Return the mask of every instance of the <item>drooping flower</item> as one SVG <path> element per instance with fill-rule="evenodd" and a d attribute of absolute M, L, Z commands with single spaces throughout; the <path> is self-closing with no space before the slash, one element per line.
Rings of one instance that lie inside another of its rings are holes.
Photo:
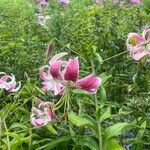
<path fill-rule="evenodd" d="M 50 91 L 54 92 L 54 95 L 62 94 L 63 93 L 65 88 L 68 84 L 66 83 L 70 83 L 70 87 L 78 88 L 89 92 L 92 94 L 96 93 L 98 88 L 99 87 L 101 83 L 101 79 L 91 74 L 82 79 L 78 79 L 79 77 L 79 63 L 78 58 L 71 59 L 68 61 L 69 62 L 60 60 L 61 57 L 67 54 L 65 53 L 61 53 L 56 55 L 49 61 L 50 66 L 44 66 L 40 68 L 40 78 L 45 81 L 43 82 L 42 83 L 43 87 L 41 88 L 45 91 Z M 48 71 L 46 73 L 44 70 L 46 67 Z"/>
<path fill-rule="evenodd" d="M 101 79 L 100 78 L 93 75 L 92 74 L 85 77 L 81 79 L 77 79 L 79 78 L 79 63 L 78 58 L 74 58 L 76 59 L 71 59 L 67 65 L 66 66 L 64 74 L 64 79 L 68 81 L 72 81 L 73 82 L 72 85 L 77 88 L 84 90 L 92 94 L 96 93 L 98 88 L 99 87 L 101 83 Z"/>
<path fill-rule="evenodd" d="M 30 120 L 33 125 L 38 128 L 42 128 L 40 127 L 47 125 L 50 121 L 51 123 L 54 118 L 55 118 L 55 114 L 53 110 L 52 109 L 53 104 L 50 102 L 41 102 L 38 106 L 38 108 L 34 107 L 33 107 L 31 111 L 32 111 L 32 113 L 30 117 Z"/>
<path fill-rule="evenodd" d="M 142 1 L 138 0 L 131 0 L 131 3 L 136 4 L 140 3 Z"/>
<path fill-rule="evenodd" d="M 147 29 L 143 31 L 142 35 L 140 35 L 136 33 L 129 33 L 127 40 L 127 49 L 129 50 L 130 54 L 133 58 L 133 59 L 138 61 L 139 60 L 146 56 L 150 55 L 150 29 Z"/>
<path fill-rule="evenodd" d="M 50 66 L 44 66 L 39 69 L 39 74 L 41 79 L 43 80 L 42 85 L 43 85 L 42 89 L 45 91 L 50 91 L 54 92 L 54 95 L 57 95 L 62 93 L 64 89 L 64 85 L 62 83 L 63 77 L 61 71 L 62 64 L 63 65 L 67 64 L 66 63 L 65 61 L 57 60 L 59 59 L 67 54 L 67 53 L 63 52 L 65 53 L 60 53 L 54 56 L 49 62 Z M 45 69 L 47 69 L 47 72 L 45 72 Z"/>
<path fill-rule="evenodd" d="M 7 75 L 6 73 L 2 72 L 1 71 L 0 75 L 2 75 L 0 79 L 0 89 L 4 89 L 9 92 L 15 92 L 19 91 L 21 87 L 21 83 L 19 82 L 17 87 L 17 85 L 15 77 L 12 73 L 12 75 Z"/>
<path fill-rule="evenodd" d="M 68 0 L 59 0 L 59 4 L 60 3 L 64 5 L 68 5 L 70 1 Z"/>

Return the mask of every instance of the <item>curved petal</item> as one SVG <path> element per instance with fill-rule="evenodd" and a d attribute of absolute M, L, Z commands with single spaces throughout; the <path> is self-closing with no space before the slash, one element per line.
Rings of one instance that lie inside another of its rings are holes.
<path fill-rule="evenodd" d="M 55 118 L 55 113 L 53 111 L 49 111 L 47 115 L 48 115 L 48 117 L 49 121 L 50 121 Z"/>
<path fill-rule="evenodd" d="M 134 46 L 141 44 L 144 42 L 145 42 L 145 41 L 144 37 L 136 33 L 129 33 L 127 40 L 127 45 L 130 44 L 132 44 Z"/>
<path fill-rule="evenodd" d="M 142 33 L 143 37 L 148 41 L 150 42 L 150 29 L 145 29 Z"/>
<path fill-rule="evenodd" d="M 14 89 L 9 90 L 9 92 L 16 92 L 20 90 L 21 86 L 21 82 L 18 82 L 18 86 L 13 88 Z"/>
<path fill-rule="evenodd" d="M 60 70 L 63 63 L 63 61 L 56 61 L 51 65 L 50 70 L 50 72 L 53 77 L 54 78 L 58 79 L 62 79 L 61 71 Z"/>
<path fill-rule="evenodd" d="M 6 88 L 5 86 L 5 89 L 10 92 L 14 87 L 15 89 L 16 84 L 16 80 L 14 75 L 12 73 L 11 76 L 10 75 L 8 79 L 10 79 L 10 81 L 7 81 L 5 84 Z"/>
<path fill-rule="evenodd" d="M 31 116 L 31 120 L 30 118 L 32 124 L 36 127 L 39 128 L 48 124 L 49 121 L 48 118 L 45 117 L 41 118 L 36 118 Z"/>
<path fill-rule="evenodd" d="M 64 75 L 64 79 L 67 80 L 73 81 L 74 82 L 78 79 L 79 73 L 79 63 L 78 58 L 74 58 L 76 59 L 70 59 L 68 64 L 67 65 L 65 69 Z"/>
<path fill-rule="evenodd" d="M 0 80 L 0 84 L 1 84 L 8 80 L 9 76 L 7 75 L 3 72 L 1 72 L 0 75 L 4 75 L 2 76 L 1 76 Z"/>
<path fill-rule="evenodd" d="M 61 58 L 62 57 L 68 54 L 69 53 L 64 52 L 60 52 L 62 53 L 59 53 L 53 56 L 51 60 L 49 62 L 50 65 Z"/>
<path fill-rule="evenodd" d="M 49 73 L 49 66 L 47 64 L 46 66 L 42 66 L 39 70 L 39 75 L 41 79 L 45 81 L 46 80 L 51 80 L 52 78 L 50 74 Z M 47 67 L 48 68 L 48 72 L 47 73 L 44 71 Z"/>
<path fill-rule="evenodd" d="M 131 55 L 133 58 L 133 59 L 137 61 L 141 59 L 147 55 L 149 55 L 149 52 L 147 51 L 145 51 L 144 47 L 137 47 L 139 48 L 134 48 L 131 53 Z"/>
<path fill-rule="evenodd" d="M 54 92 L 54 95 L 57 95 L 61 93 L 63 88 L 65 87 L 59 82 L 61 81 L 54 80 L 50 80 L 52 81 L 48 81 L 42 82 L 43 87 L 42 88 L 43 91 L 48 91 L 46 92 L 50 91 Z"/>
<path fill-rule="evenodd" d="M 101 83 L 101 79 L 100 78 L 95 76 L 91 74 L 91 75 L 86 76 L 86 77 L 76 81 L 75 86 L 79 88 L 87 91 L 91 93 L 92 94 L 96 93 L 98 88 L 99 87 Z"/>
<path fill-rule="evenodd" d="M 35 107 L 34 106 L 31 110 L 33 114 L 34 113 L 36 116 L 42 116 L 44 113 L 39 109 Z"/>

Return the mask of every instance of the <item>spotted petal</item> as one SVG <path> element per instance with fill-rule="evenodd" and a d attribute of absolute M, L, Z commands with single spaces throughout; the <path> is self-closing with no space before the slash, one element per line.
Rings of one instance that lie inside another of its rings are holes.
<path fill-rule="evenodd" d="M 101 83 L 101 79 L 100 78 L 95 76 L 91 74 L 91 75 L 86 76 L 86 77 L 79 80 L 77 80 L 77 83 L 76 81 L 75 86 L 79 88 L 87 91 L 91 93 L 92 94 L 96 93 L 98 88 L 99 87 Z"/>

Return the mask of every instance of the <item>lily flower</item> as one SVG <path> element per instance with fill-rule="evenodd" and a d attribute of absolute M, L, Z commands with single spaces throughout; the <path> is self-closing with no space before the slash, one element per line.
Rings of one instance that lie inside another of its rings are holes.
<path fill-rule="evenodd" d="M 3 75 L 0 79 L 0 88 L 3 89 L 4 89 L 9 92 L 15 92 L 19 91 L 21 87 L 21 83 L 19 82 L 17 87 L 17 85 L 15 77 L 13 74 L 11 76 L 6 74 L 7 73 L 1 72 L 0 74 L 4 74 Z"/>
<path fill-rule="evenodd" d="M 127 40 L 126 46 L 127 44 L 127 49 L 129 50 L 130 54 L 133 58 L 133 59 L 138 61 L 139 60 L 146 56 L 149 56 L 150 54 L 150 29 L 147 29 L 143 31 L 142 35 L 140 35 L 136 33 L 129 33 Z"/>
<path fill-rule="evenodd" d="M 38 106 L 38 108 L 34 107 L 33 107 L 31 111 L 32 111 L 32 113 L 30 117 L 30 120 L 33 125 L 38 128 L 42 128 L 40 127 L 47 125 L 50 121 L 51 123 L 54 118 L 55 118 L 55 114 L 52 110 L 52 103 L 50 102 L 41 102 Z"/>
<path fill-rule="evenodd" d="M 43 87 L 42 86 L 43 91 L 50 91 L 54 92 L 54 95 L 57 95 L 62 93 L 64 89 L 64 85 L 62 83 L 63 77 L 61 71 L 62 64 L 63 65 L 67 64 L 66 63 L 65 61 L 57 60 L 59 59 L 67 54 L 68 53 L 60 53 L 56 55 L 49 61 L 50 66 L 44 66 L 39 69 L 39 73 L 40 77 L 43 81 L 42 83 Z M 45 69 L 47 69 L 47 72 L 45 72 Z"/>
<path fill-rule="evenodd" d="M 64 5 L 68 5 L 70 1 L 68 0 L 59 0 L 59 4 L 60 3 Z"/>
<path fill-rule="evenodd" d="M 74 58 L 76 59 L 71 59 L 67 65 L 65 69 L 64 75 L 64 79 L 68 81 L 72 81 L 73 83 L 72 85 L 77 88 L 84 90 L 92 94 L 96 93 L 98 88 L 99 87 L 101 83 L 101 79 L 100 78 L 95 76 L 91 74 L 81 79 L 77 79 L 79 78 L 79 63 L 78 58 Z"/>
<path fill-rule="evenodd" d="M 45 0 L 38 0 L 38 5 L 41 7 L 45 7 L 47 5 L 47 1 Z"/>
<path fill-rule="evenodd" d="M 142 1 L 138 0 L 131 0 L 131 3 L 136 4 L 140 3 Z"/>
<path fill-rule="evenodd" d="M 54 95 L 62 94 L 64 91 L 65 87 L 66 87 L 68 82 L 70 82 L 70 86 L 73 87 L 88 91 L 89 92 L 92 94 L 96 93 L 98 88 L 99 87 L 101 83 L 101 79 L 91 74 L 82 79 L 78 79 L 79 77 L 79 63 L 78 58 L 70 59 L 68 62 L 60 60 L 59 59 L 65 55 L 67 54 L 65 53 L 61 53 L 56 55 L 49 61 L 50 66 L 44 66 L 40 68 L 40 78 L 45 81 L 42 82 L 43 87 L 41 88 L 45 91 L 50 91 L 54 92 Z M 47 68 L 47 72 L 43 71 L 46 69 L 44 68 Z"/>

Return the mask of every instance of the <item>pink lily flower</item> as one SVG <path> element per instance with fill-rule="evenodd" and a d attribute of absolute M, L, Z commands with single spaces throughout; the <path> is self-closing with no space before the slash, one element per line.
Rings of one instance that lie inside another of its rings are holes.
<path fill-rule="evenodd" d="M 47 1 L 45 0 L 38 0 L 38 5 L 41 7 L 45 7 L 47 5 Z"/>
<path fill-rule="evenodd" d="M 144 30 L 142 34 L 143 35 L 140 35 L 136 33 L 131 33 L 128 35 L 127 44 L 127 49 L 129 50 L 130 54 L 133 58 L 133 59 L 138 61 L 139 60 L 146 56 L 149 56 L 150 54 L 150 29 L 146 29 L 148 30 Z"/>
<path fill-rule="evenodd" d="M 38 128 L 42 128 L 41 127 L 46 125 L 50 122 L 52 122 L 52 121 L 55 117 L 55 113 L 52 111 L 51 106 L 52 104 L 49 102 L 41 102 L 38 107 L 39 108 L 33 107 L 31 111 L 32 111 L 32 113 L 30 117 L 30 120 L 33 125 Z"/>
<path fill-rule="evenodd" d="M 42 86 L 43 91 L 50 91 L 54 92 L 54 95 L 62 94 L 62 93 L 64 89 L 64 85 L 62 83 L 63 77 L 61 73 L 61 69 L 62 65 L 65 65 L 66 63 L 65 61 L 61 61 L 59 60 L 58 62 L 58 58 L 59 59 L 67 54 L 68 53 L 60 53 L 56 55 L 49 61 L 50 66 L 44 66 L 39 69 L 39 73 L 40 77 L 43 81 L 42 83 L 43 87 Z M 48 71 L 47 72 L 43 71 L 47 68 Z"/>
<path fill-rule="evenodd" d="M 17 87 L 17 84 L 15 78 L 15 77 L 12 73 L 11 77 L 10 75 L 6 75 L 6 73 L 2 72 L 0 74 L 4 74 L 3 75 L 0 79 L 0 88 L 3 89 L 4 89 L 9 92 L 15 92 L 19 91 L 21 87 L 21 83 L 19 82 Z"/>
<path fill-rule="evenodd" d="M 74 58 L 76 59 L 71 59 L 67 65 L 65 69 L 64 75 L 64 79 L 68 81 L 72 81 L 73 82 L 73 86 L 80 89 L 84 90 L 92 94 L 94 94 L 98 91 L 97 90 L 101 83 L 101 79 L 100 78 L 93 75 L 92 74 L 85 77 L 86 78 L 78 79 L 79 75 L 79 63 L 78 58 Z"/>
<path fill-rule="evenodd" d="M 101 79 L 91 74 L 84 78 L 79 80 L 79 63 L 78 58 L 70 59 L 67 63 L 66 61 L 58 60 L 59 59 L 63 56 L 64 56 L 64 53 L 61 53 L 56 55 L 49 61 L 50 66 L 45 66 L 40 68 L 40 78 L 45 81 L 43 82 L 42 83 L 43 87 L 41 88 L 45 91 L 50 91 L 54 92 L 54 95 L 62 94 L 67 84 L 67 82 L 70 82 L 70 86 L 73 87 L 79 88 L 80 89 L 85 90 L 93 94 L 97 92 L 97 90 L 101 83 Z M 46 68 L 48 68 L 47 74 L 44 70 Z M 64 69 L 61 68 L 65 67 L 64 68 Z"/>
<path fill-rule="evenodd" d="M 60 3 L 64 5 L 68 5 L 70 1 L 68 0 L 59 0 L 59 4 Z"/>
<path fill-rule="evenodd" d="M 142 1 L 138 0 L 131 0 L 131 3 L 136 4 L 140 3 Z"/>

